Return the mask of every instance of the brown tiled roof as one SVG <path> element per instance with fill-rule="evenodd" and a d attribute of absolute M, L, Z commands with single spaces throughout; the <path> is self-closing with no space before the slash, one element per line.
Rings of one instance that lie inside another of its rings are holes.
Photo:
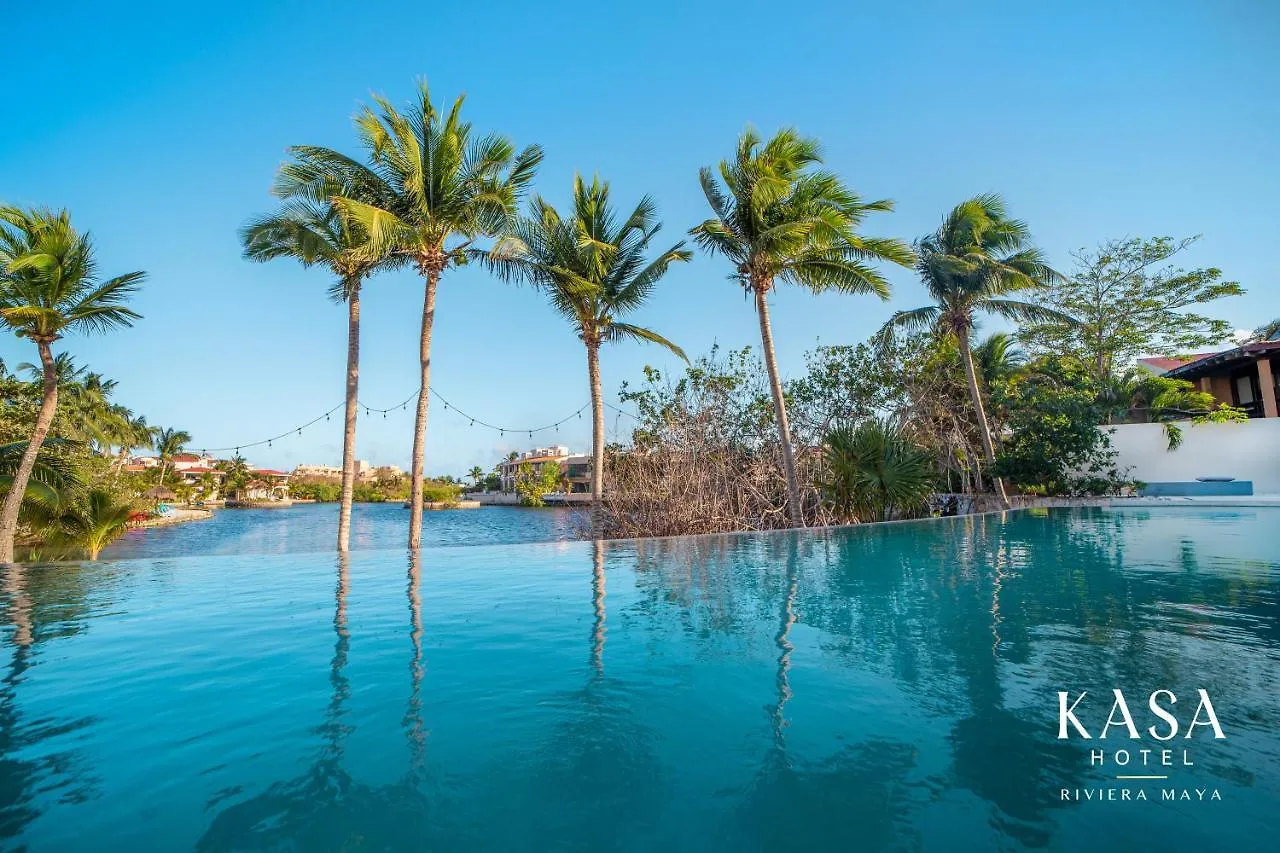
<path fill-rule="evenodd" d="M 1181 367 L 1217 353 L 1201 353 L 1182 357 L 1152 357 L 1138 359 L 1139 363 L 1146 365 L 1162 373 Z"/>

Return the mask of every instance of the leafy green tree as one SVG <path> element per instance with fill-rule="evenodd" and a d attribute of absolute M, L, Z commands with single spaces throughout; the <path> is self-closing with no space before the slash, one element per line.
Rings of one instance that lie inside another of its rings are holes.
<path fill-rule="evenodd" d="M 1037 298 L 1037 304 L 1075 319 L 1070 323 L 1044 316 L 1024 325 L 1020 337 L 1035 354 L 1069 355 L 1089 366 L 1091 374 L 1100 385 L 1127 368 L 1140 356 L 1184 354 L 1231 339 L 1232 325 L 1193 310 L 1222 298 L 1245 293 L 1238 282 L 1224 281 L 1218 268 L 1182 269 L 1168 263 L 1196 241 L 1196 237 L 1179 240 L 1161 237 L 1148 239 L 1131 238 L 1108 241 L 1092 252 L 1083 250 L 1075 254 L 1076 269 L 1069 278 L 1055 278 Z"/>
<path fill-rule="evenodd" d="M 1060 495 L 1113 493 L 1125 480 L 1115 466 L 1116 451 L 1112 450 L 1109 433 L 1097 427 L 1103 420 L 1102 409 L 1088 369 L 1073 358 L 1046 357 L 1037 360 L 1028 370 L 1010 382 L 995 386 L 995 403 L 1008 413 L 1006 424 L 1007 434 L 995 467 L 996 472 L 1027 491 Z"/>
<path fill-rule="evenodd" d="M 485 476 L 485 470 L 477 465 L 469 470 L 468 475 L 473 481 L 475 487 L 479 488 Z"/>
<path fill-rule="evenodd" d="M 596 179 L 588 185 L 575 175 L 572 213 L 566 218 L 541 197 L 534 198 L 529 215 L 516 221 L 510 234 L 497 242 L 489 255 L 489 264 L 503 279 L 529 283 L 544 292 L 554 310 L 566 320 L 585 347 L 593 416 L 592 469 L 592 517 L 598 527 L 604 470 L 605 428 L 599 350 L 603 344 L 625 340 L 655 343 L 688 361 L 680 347 L 651 329 L 623 322 L 621 318 L 642 308 L 671 264 L 691 258 L 682 241 L 648 258 L 650 244 L 660 228 L 653 201 L 646 196 L 622 222 L 610 205 L 608 184 Z"/>
<path fill-rule="evenodd" d="M 750 128 L 740 138 L 734 159 L 720 162 L 718 181 L 712 169 L 704 167 L 700 173 L 701 186 L 715 215 L 690 231 L 700 247 L 712 254 L 721 253 L 734 265 L 731 277 L 753 297 L 759 323 L 763 355 L 770 382 L 788 492 L 788 508 L 793 526 L 804 526 L 804 509 L 781 379 L 777 363 L 768 308 L 768 294 L 778 282 L 797 284 L 817 293 L 832 291 L 888 297 L 891 286 L 871 263 L 882 260 L 909 266 L 913 258 L 910 248 L 900 240 L 867 237 L 856 233 L 867 213 L 892 210 L 890 200 L 866 202 L 831 173 L 820 169 L 821 151 L 817 142 L 786 128 L 766 142 Z"/>
<path fill-rule="evenodd" d="M 868 419 L 855 426 L 842 424 L 830 431 L 824 441 L 824 460 L 826 471 L 821 484 L 824 498 L 843 521 L 886 521 L 896 517 L 910 517 L 923 513 L 936 487 L 937 476 L 931 452 L 908 438 L 906 434 L 888 419 Z"/>
<path fill-rule="evenodd" d="M 334 277 L 329 289 L 330 299 L 347 304 L 347 349 L 341 491 L 337 547 L 340 552 L 348 551 L 356 474 L 355 460 L 358 405 L 361 291 L 364 280 L 377 269 L 397 265 L 405 256 L 392 254 L 384 247 L 376 251 L 370 244 L 368 233 L 353 217 L 344 216 L 329 200 L 336 196 L 377 201 L 364 190 L 377 183 L 376 175 L 354 164 L 346 163 L 329 174 L 308 174 L 313 195 L 323 195 L 323 201 L 297 196 L 289 164 L 281 170 L 286 179 L 278 182 L 277 191 L 288 198 L 280 211 L 252 221 L 240 232 L 246 257 L 258 262 L 288 257 L 306 266 L 321 265 Z M 313 164 L 305 159 L 300 165 L 304 171 Z M 323 160 L 315 164 L 323 168 Z"/>
<path fill-rule="evenodd" d="M 1000 197 L 987 193 L 962 202 L 949 213 L 938 231 L 917 241 L 917 270 L 935 304 L 916 309 L 896 312 L 882 329 L 886 335 L 896 328 L 915 330 L 929 328 L 957 342 L 985 458 L 990 466 L 995 461 L 995 450 L 972 349 L 971 340 L 978 312 L 992 313 L 1013 321 L 1051 320 L 1068 324 L 1071 318 L 1052 309 L 1034 303 L 1007 298 L 1011 295 L 1047 287 L 1057 276 L 1030 241 L 1030 231 L 1024 222 L 1010 218 Z M 997 478 L 994 487 L 1003 506 L 1010 506 L 1004 484 Z"/>
<path fill-rule="evenodd" d="M 369 168 L 329 149 L 314 147 L 291 148 L 296 164 L 282 172 L 279 184 L 284 194 L 315 197 L 324 193 L 332 175 L 342 175 L 345 183 L 359 187 L 359 194 L 333 196 L 332 203 L 368 235 L 371 257 L 401 256 L 415 265 L 425 283 L 419 351 L 421 383 L 417 404 L 410 481 L 410 514 L 409 549 L 418 549 L 421 541 L 425 444 L 430 384 L 430 354 L 437 287 L 446 269 L 464 264 L 476 254 L 475 240 L 502 233 L 543 156 L 537 145 L 517 153 L 510 141 L 497 135 L 477 136 L 461 117 L 462 97 L 443 115 L 432 102 L 424 81 L 407 111 L 402 113 L 383 98 L 375 98 L 378 111 L 365 107 L 354 120 L 370 161 Z"/>
<path fill-rule="evenodd" d="M 523 505 L 533 507 L 545 506 L 544 498 L 548 494 L 557 490 L 561 481 L 561 474 L 558 464 L 551 462 L 545 462 L 535 467 L 527 462 L 518 467 L 516 479 L 516 491 Z"/>
<path fill-rule="evenodd" d="M 52 345 L 68 332 L 97 333 L 131 325 L 140 316 L 125 305 L 145 276 L 138 271 L 101 281 L 97 276 L 92 241 L 74 229 L 66 212 L 0 207 L 0 324 L 36 345 L 41 363 L 43 392 L 39 413 L 21 460 L 13 475 L 13 484 L 0 509 L 0 563 L 12 562 L 21 504 L 38 455 L 53 422 L 58 402 L 58 379 Z"/>

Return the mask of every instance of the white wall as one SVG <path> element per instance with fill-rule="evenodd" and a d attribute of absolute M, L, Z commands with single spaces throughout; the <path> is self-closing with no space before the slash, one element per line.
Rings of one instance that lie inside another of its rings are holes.
<path fill-rule="evenodd" d="M 1189 421 L 1177 423 L 1183 434 L 1183 443 L 1177 450 L 1167 451 L 1167 439 L 1161 424 L 1127 424 L 1102 428 L 1114 431 L 1111 437 L 1113 448 L 1119 453 L 1116 462 L 1118 468 L 1133 478 L 1145 482 L 1189 481 L 1201 476 L 1227 476 L 1254 482 L 1254 494 L 1280 494 L 1280 418 L 1255 418 L 1246 422 L 1230 424 L 1193 424 Z"/>

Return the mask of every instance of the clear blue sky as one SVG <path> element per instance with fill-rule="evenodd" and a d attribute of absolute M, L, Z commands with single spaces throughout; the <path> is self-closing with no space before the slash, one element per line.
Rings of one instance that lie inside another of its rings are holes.
<path fill-rule="evenodd" d="M 695 171 L 726 156 L 748 121 L 767 132 L 788 124 L 823 140 L 830 165 L 864 196 L 894 198 L 898 210 L 869 220 L 867 232 L 912 238 L 933 229 L 949 206 L 977 192 L 999 191 L 1060 267 L 1072 249 L 1127 235 L 1205 235 L 1185 263 L 1218 266 L 1250 291 L 1216 309 L 1239 328 L 1280 314 L 1277 199 L 1280 195 L 1280 6 L 1272 2 L 866 3 L 795 4 L 728 2 L 630 4 L 227 2 L 214 4 L 12 3 L 4 11 L 6 67 L 11 69 L 0 141 L 0 200 L 65 208 L 96 237 L 104 274 L 144 269 L 151 277 L 136 306 L 146 320 L 112 337 L 64 341 L 80 362 L 119 380 L 118 399 L 159 424 L 188 428 L 197 448 L 242 443 L 284 431 L 341 401 L 344 311 L 326 300 L 324 271 L 241 261 L 235 230 L 250 216 L 272 207 L 268 186 L 288 144 L 319 143 L 356 153 L 349 118 L 374 90 L 402 103 L 422 75 L 441 99 L 465 90 L 474 125 L 546 148 L 537 190 L 564 203 L 574 170 L 606 176 L 621 202 L 653 194 L 672 241 L 707 215 Z M 434 386 L 459 406 L 491 421 L 532 426 L 557 420 L 587 402 L 582 346 L 538 298 L 469 269 L 450 273 L 441 286 L 434 346 Z M 757 342 L 754 314 L 720 260 L 701 257 L 671 273 L 639 320 L 695 352 Z M 784 292 L 775 297 L 774 326 L 783 371 L 795 375 L 815 342 L 859 342 L 895 309 L 923 304 L 923 290 L 907 270 L 895 270 L 893 301 Z M 362 399 L 389 406 L 414 389 L 421 282 L 405 273 L 377 277 L 366 290 Z M 484 432 L 433 403 L 427 469 L 457 474 L 531 442 Z M 282 467 L 339 460 L 337 420 L 249 454 L 252 462 Z M 360 455 L 380 464 L 408 462 L 413 412 L 361 421 Z M 637 345 L 619 345 L 605 354 L 606 395 L 648 363 L 674 369 L 673 358 Z M 587 420 L 537 441 L 587 447 Z M 5 336 L 0 355 L 9 364 L 31 359 L 30 344 Z"/>

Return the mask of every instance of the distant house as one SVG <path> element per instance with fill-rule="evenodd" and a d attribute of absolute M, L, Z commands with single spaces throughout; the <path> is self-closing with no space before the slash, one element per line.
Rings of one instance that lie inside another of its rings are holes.
<path fill-rule="evenodd" d="M 310 479 L 337 480 L 341 479 L 343 469 L 339 466 L 304 464 L 296 467 L 292 473 L 294 477 Z M 375 470 L 367 460 L 355 460 L 357 479 L 369 479 L 373 478 Z"/>
<path fill-rule="evenodd" d="M 564 446 L 553 446 L 533 449 L 517 455 L 514 459 L 506 459 L 498 465 L 501 484 L 501 491 L 506 492 L 515 492 L 518 472 L 522 466 L 528 465 L 534 468 L 546 463 L 551 463 L 561 466 L 570 456 L 569 449 Z"/>
<path fill-rule="evenodd" d="M 499 476 L 501 481 L 501 492 L 514 492 L 519 471 L 522 466 L 528 465 L 535 469 L 544 464 L 551 463 L 558 467 L 570 493 L 586 493 L 591 491 L 591 456 L 582 454 L 571 454 L 567 446 L 553 446 L 533 449 L 518 455 L 513 459 L 504 460 L 498 467 Z"/>
<path fill-rule="evenodd" d="M 1201 390 L 1211 394 L 1217 401 L 1244 409 L 1252 417 L 1280 418 L 1280 408 L 1276 405 L 1280 396 L 1280 340 L 1273 339 L 1244 344 L 1222 352 L 1207 354 L 1168 369 L 1163 375 L 1193 382 Z"/>

